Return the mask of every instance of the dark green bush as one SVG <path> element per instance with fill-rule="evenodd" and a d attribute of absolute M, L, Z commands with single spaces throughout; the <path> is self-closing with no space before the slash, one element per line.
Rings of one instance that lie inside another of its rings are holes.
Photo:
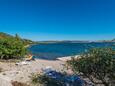
<path fill-rule="evenodd" d="M 81 73 L 85 76 L 87 76 L 91 81 L 92 79 L 92 82 L 96 83 L 94 79 L 94 78 L 100 80 L 101 80 L 101 82 L 106 86 L 108 86 L 112 83 L 110 82 L 115 80 L 115 51 L 113 49 L 109 48 L 95 48 L 97 49 L 92 49 L 85 53 L 80 56 L 82 58 L 77 59 L 73 58 L 72 60 L 68 61 L 67 62 L 67 63 L 72 69 L 75 73 Z"/>

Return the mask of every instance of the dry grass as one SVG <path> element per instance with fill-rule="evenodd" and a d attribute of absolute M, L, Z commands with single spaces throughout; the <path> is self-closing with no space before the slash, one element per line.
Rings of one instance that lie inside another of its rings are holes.
<path fill-rule="evenodd" d="M 12 86 L 31 86 L 29 85 L 28 84 L 16 81 L 12 81 Z"/>
<path fill-rule="evenodd" d="M 12 59 L 6 60 L 4 59 L 0 59 L 0 62 L 9 63 L 14 63 L 22 61 L 22 59 Z"/>
<path fill-rule="evenodd" d="M 0 68 L 0 72 L 4 71 L 2 70 L 4 69 Z"/>

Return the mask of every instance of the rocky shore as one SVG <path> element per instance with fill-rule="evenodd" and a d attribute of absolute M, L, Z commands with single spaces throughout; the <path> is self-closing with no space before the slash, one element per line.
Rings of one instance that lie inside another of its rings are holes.
<path fill-rule="evenodd" d="M 54 61 L 48 60 L 37 59 L 34 61 L 30 61 L 29 64 L 23 65 L 17 65 L 13 62 L 0 62 L 0 68 L 2 69 L 0 75 L 0 86 L 11 86 L 11 84 L 8 84 L 12 81 L 17 81 L 27 83 L 29 83 L 31 79 L 30 77 L 32 73 L 36 73 L 43 72 L 40 70 L 48 66 L 49 66 L 56 70 L 60 71 L 64 68 L 63 67 L 64 62 L 59 60 L 52 60 Z"/>

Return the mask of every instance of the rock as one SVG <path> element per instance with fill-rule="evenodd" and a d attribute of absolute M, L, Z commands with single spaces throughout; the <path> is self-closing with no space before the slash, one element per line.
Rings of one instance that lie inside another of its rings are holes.
<path fill-rule="evenodd" d="M 81 57 L 78 55 L 74 56 L 74 58 L 73 56 L 69 56 L 57 58 L 57 60 L 64 61 L 65 62 L 72 59 L 73 58 L 80 59 L 79 58 Z"/>
<path fill-rule="evenodd" d="M 12 86 L 11 81 L 11 79 L 10 78 L 0 74 L 0 86 Z"/>

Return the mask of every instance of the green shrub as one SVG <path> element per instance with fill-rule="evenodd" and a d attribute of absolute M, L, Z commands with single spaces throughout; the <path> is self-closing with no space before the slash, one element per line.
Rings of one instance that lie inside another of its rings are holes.
<path fill-rule="evenodd" d="M 68 61 L 67 62 L 68 66 L 70 66 L 75 73 L 81 73 L 86 76 L 91 80 L 92 80 L 92 82 L 96 83 L 94 79 L 94 78 L 102 81 L 102 83 L 106 86 L 108 86 L 112 83 L 110 82 L 115 80 L 115 51 L 113 49 L 109 48 L 95 48 L 97 49 L 92 49 L 85 53 L 81 55 L 81 58 L 77 59 L 73 58 L 72 60 Z"/>
<path fill-rule="evenodd" d="M 41 85 L 46 86 L 65 86 L 63 82 L 60 80 L 56 80 L 49 77 L 43 74 L 32 74 L 31 80 L 32 78 L 32 83 L 36 85 L 37 84 L 39 86 Z"/>
<path fill-rule="evenodd" d="M 24 46 L 23 42 L 22 41 L 18 39 L 18 40 L 15 38 L 9 38 L 5 39 L 1 39 L 0 42 L 0 59 L 18 59 L 24 56 L 27 52 L 27 50 Z"/>

